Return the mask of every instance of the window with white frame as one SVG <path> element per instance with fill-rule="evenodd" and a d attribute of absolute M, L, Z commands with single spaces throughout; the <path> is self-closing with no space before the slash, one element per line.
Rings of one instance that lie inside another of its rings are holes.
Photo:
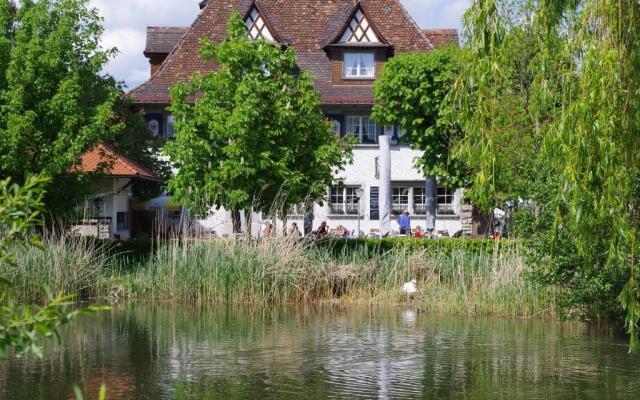
<path fill-rule="evenodd" d="M 344 78 L 375 78 L 375 69 L 374 52 L 344 52 Z"/>
<path fill-rule="evenodd" d="M 414 214 L 419 215 L 426 215 L 426 196 L 424 187 L 413 187 L 413 208 Z"/>
<path fill-rule="evenodd" d="M 174 115 L 169 115 L 168 114 L 167 119 L 166 139 L 174 139 L 175 137 L 174 119 Z"/>
<path fill-rule="evenodd" d="M 331 214 L 335 214 L 358 215 L 360 209 L 359 204 L 358 192 L 359 187 L 355 186 L 335 186 L 330 188 L 330 192 L 329 205 Z"/>
<path fill-rule="evenodd" d="M 395 214 L 400 214 L 408 210 L 409 210 L 409 201 L 411 188 L 407 187 L 394 187 L 392 190 L 392 212 Z"/>
<path fill-rule="evenodd" d="M 331 125 L 331 129 L 334 135 L 340 137 L 341 135 L 341 124 L 339 120 L 334 119 L 330 121 Z"/>
<path fill-rule="evenodd" d="M 437 187 L 437 215 L 455 215 L 454 204 L 454 195 L 455 191 L 443 186 Z"/>
<path fill-rule="evenodd" d="M 360 144 L 377 144 L 377 128 L 376 123 L 367 116 L 346 116 L 346 133 L 357 138 Z"/>

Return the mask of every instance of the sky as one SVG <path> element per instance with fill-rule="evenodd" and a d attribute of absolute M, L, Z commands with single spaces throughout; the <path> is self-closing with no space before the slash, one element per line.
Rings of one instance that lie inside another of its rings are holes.
<path fill-rule="evenodd" d="M 105 31 L 103 38 L 103 48 L 109 48 L 116 47 L 120 53 L 107 65 L 106 72 L 125 83 L 128 89 L 132 89 L 145 81 L 149 76 L 149 70 L 148 61 L 143 54 L 147 26 L 188 26 L 193 22 L 199 11 L 198 4 L 200 0 L 90 0 L 91 5 L 99 9 L 104 19 Z M 400 0 L 421 28 L 461 28 L 461 19 L 464 12 L 473 0 Z"/>

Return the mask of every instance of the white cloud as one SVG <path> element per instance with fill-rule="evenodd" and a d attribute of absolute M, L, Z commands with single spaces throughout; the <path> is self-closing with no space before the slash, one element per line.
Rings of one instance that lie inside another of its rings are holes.
<path fill-rule="evenodd" d="M 114 76 L 117 80 L 124 81 L 131 90 L 149 77 L 149 63 L 142 53 L 145 45 L 146 26 L 189 26 L 198 14 L 200 0 L 91 0 L 90 4 L 99 9 L 104 19 L 106 32 L 103 38 L 103 44 L 104 48 L 117 47 L 119 52 L 115 59 L 111 61 L 105 71 Z M 401 0 L 418 24 L 424 28 L 461 28 L 461 16 L 470 4 L 472 0 Z"/>

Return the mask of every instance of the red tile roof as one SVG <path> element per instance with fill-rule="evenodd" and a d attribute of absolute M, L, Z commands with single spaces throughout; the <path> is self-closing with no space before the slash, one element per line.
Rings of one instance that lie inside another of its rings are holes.
<path fill-rule="evenodd" d="M 428 50 L 434 48 L 428 37 L 418 26 L 398 0 L 255 0 L 279 39 L 292 47 L 296 52 L 300 67 L 312 72 L 324 104 L 374 104 L 371 86 L 334 85 L 332 81 L 331 63 L 324 48 L 342 33 L 356 7 L 361 6 L 368 16 L 371 23 L 392 47 L 395 53 Z M 254 4 L 254 0 L 218 0 L 202 2 L 203 8 L 198 17 L 169 55 L 158 71 L 152 78 L 129 93 L 137 104 L 169 104 L 169 88 L 179 81 L 185 81 L 195 72 L 205 73 L 215 70 L 215 65 L 204 63 L 200 56 L 200 40 L 205 37 L 219 43 L 226 38 L 227 20 L 232 11 L 237 10 L 244 16 Z"/>
<path fill-rule="evenodd" d="M 423 31 L 432 44 L 436 47 L 447 46 L 452 44 L 458 46 L 459 44 L 459 37 L 457 29 L 424 29 Z"/>
<path fill-rule="evenodd" d="M 156 54 L 169 54 L 184 35 L 189 28 L 184 27 L 147 27 L 146 45 L 144 53 L 145 55 Z"/>
<path fill-rule="evenodd" d="M 148 180 L 157 181 L 161 180 L 158 176 L 148 169 L 134 161 L 118 153 L 112 146 L 102 144 L 97 146 L 92 150 L 87 152 L 81 156 L 80 163 L 73 169 L 75 172 L 90 173 L 96 173 L 108 176 L 119 177 L 140 178 Z"/>

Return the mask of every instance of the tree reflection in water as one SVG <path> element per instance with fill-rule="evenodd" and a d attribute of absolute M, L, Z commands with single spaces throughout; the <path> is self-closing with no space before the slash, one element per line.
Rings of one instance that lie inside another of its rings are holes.
<path fill-rule="evenodd" d="M 619 336 L 607 327 L 594 330 L 581 323 L 560 323 L 551 321 L 486 318 L 478 319 L 430 316 L 410 310 L 343 307 L 339 306 L 298 307 L 188 307 L 168 304 L 142 305 L 131 304 L 107 314 L 82 320 L 64 332 L 61 345 L 49 348 L 44 361 L 12 359 L 0 367 L 0 399 L 69 399 L 72 383 L 79 383 L 92 398 L 102 382 L 108 383 L 109 399 L 219 399 L 432 398 L 638 398 L 640 391 L 640 357 L 627 355 L 625 335 Z"/>

